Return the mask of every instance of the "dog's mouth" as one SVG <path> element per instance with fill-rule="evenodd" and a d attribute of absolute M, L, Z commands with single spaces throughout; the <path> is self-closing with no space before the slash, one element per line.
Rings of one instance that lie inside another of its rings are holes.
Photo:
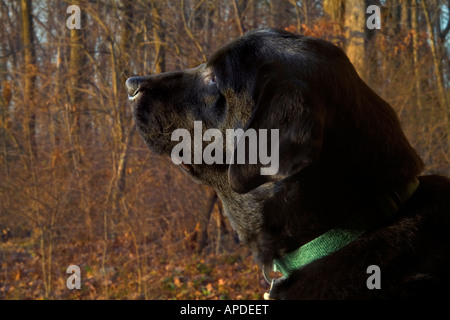
<path fill-rule="evenodd" d="M 139 90 L 138 88 L 137 90 L 133 92 L 134 93 L 128 95 L 128 99 L 131 101 L 132 101 L 139 97 L 141 92 L 140 88 Z"/>
<path fill-rule="evenodd" d="M 192 169 L 192 165 L 190 164 L 184 163 L 186 162 L 181 161 L 181 163 L 179 165 L 183 170 L 189 173 Z M 183 155 L 184 150 L 181 150 L 180 152 L 180 156 L 182 159 Z"/>
<path fill-rule="evenodd" d="M 179 166 L 184 170 L 188 172 L 191 172 L 192 169 L 192 165 L 186 164 L 182 162 Z"/>

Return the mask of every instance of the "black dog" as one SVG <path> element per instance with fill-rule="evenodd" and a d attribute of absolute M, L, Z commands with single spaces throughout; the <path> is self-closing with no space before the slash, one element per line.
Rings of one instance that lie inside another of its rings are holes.
<path fill-rule="evenodd" d="M 274 265 L 285 276 L 274 281 L 270 295 L 272 299 L 356 299 L 429 298 L 438 297 L 450 287 L 450 179 L 438 176 L 419 176 L 424 164 L 406 139 L 393 109 L 363 82 L 342 50 L 327 41 L 274 30 L 260 30 L 249 33 L 225 46 L 215 53 L 207 63 L 192 69 L 142 77 L 130 77 L 126 83 L 127 91 L 133 102 L 133 114 L 136 125 L 149 148 L 157 153 L 170 155 L 177 142 L 170 138 L 175 129 L 184 128 L 194 137 L 194 121 L 202 121 L 202 132 L 215 127 L 225 136 L 226 129 L 279 129 L 279 144 L 269 147 L 273 153 L 278 146 L 279 164 L 277 174 L 261 175 L 262 163 L 242 164 L 225 162 L 212 164 L 183 162 L 180 167 L 197 181 L 212 186 L 221 198 L 227 215 L 238 234 L 252 249 L 259 263 L 267 269 Z M 245 150 L 248 158 L 251 145 L 247 143 Z"/>

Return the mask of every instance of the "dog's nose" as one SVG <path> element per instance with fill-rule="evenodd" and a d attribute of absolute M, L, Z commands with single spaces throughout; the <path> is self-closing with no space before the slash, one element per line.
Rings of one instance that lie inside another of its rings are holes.
<path fill-rule="evenodd" d="M 131 77 L 127 79 L 125 83 L 127 94 L 131 97 L 135 96 L 139 91 L 143 82 L 145 79 L 145 77 L 144 77 L 134 76 L 136 77 Z"/>

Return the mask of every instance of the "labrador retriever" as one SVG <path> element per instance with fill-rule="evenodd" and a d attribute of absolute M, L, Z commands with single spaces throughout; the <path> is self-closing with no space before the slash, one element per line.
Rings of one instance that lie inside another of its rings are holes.
<path fill-rule="evenodd" d="M 226 215 L 242 240 L 251 248 L 266 274 L 273 269 L 281 272 L 283 277 L 268 280 L 272 283 L 269 299 L 385 299 L 438 298 L 450 288 L 450 179 L 440 176 L 419 176 L 425 166 L 406 138 L 394 110 L 364 83 L 343 51 L 327 41 L 273 29 L 264 29 L 250 32 L 219 49 L 206 63 L 192 69 L 130 78 L 125 83 L 131 101 L 134 121 L 145 142 L 152 151 L 168 156 L 197 182 L 213 186 L 222 201 Z M 278 160 L 273 173 L 263 174 L 268 165 L 259 159 L 249 161 L 257 147 L 266 148 L 265 155 L 277 154 Z M 232 136 L 233 144 L 225 141 L 230 132 L 242 130 L 240 136 Z M 219 161 L 201 161 L 209 145 L 209 156 Z M 274 141 L 261 137 L 269 132 L 276 133 Z M 225 151 L 231 148 L 233 152 L 228 159 Z M 252 130 L 258 137 L 248 134 Z M 192 145 L 200 146 L 196 152 Z"/>

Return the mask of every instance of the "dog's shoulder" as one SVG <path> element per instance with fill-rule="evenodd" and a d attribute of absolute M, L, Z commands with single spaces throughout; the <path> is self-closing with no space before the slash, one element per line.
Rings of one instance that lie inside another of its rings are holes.
<path fill-rule="evenodd" d="M 432 205 L 434 209 L 441 208 L 450 208 L 450 179 L 446 177 L 437 175 L 428 175 L 419 177 L 420 184 L 418 189 L 411 201 L 415 205 Z M 450 215 L 449 211 L 447 215 Z"/>
<path fill-rule="evenodd" d="M 419 177 L 420 184 L 413 196 L 407 201 L 394 220 L 379 227 L 342 249 L 330 255 L 315 261 L 294 272 L 286 279 L 277 283 L 273 288 L 271 297 L 285 299 L 415 299 L 428 299 L 439 298 L 442 291 L 450 286 L 450 219 L 450 178 L 433 175 Z M 376 266 L 380 282 L 380 289 L 372 288 L 367 284 L 372 273 L 368 271 L 371 266 Z"/>

